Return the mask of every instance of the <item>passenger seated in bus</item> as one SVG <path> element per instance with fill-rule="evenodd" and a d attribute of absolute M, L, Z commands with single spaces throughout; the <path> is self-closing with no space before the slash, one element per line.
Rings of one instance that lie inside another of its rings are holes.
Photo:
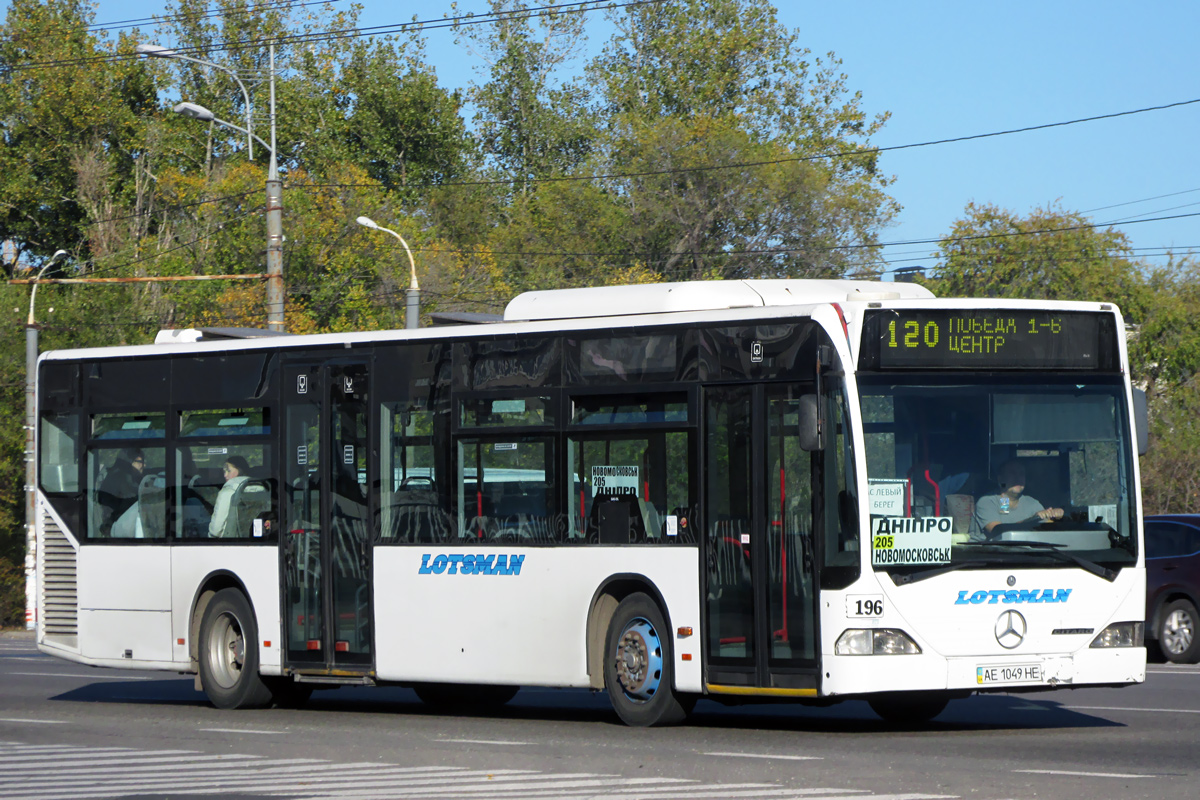
<path fill-rule="evenodd" d="M 105 473 L 97 493 L 97 500 L 101 507 L 100 535 L 133 537 L 132 528 L 127 532 L 120 529 L 114 531 L 114 524 L 121 520 L 136 503 L 145 465 L 145 458 L 142 450 L 135 448 L 126 448 L 119 452 L 114 462 Z"/>
<path fill-rule="evenodd" d="M 244 457 L 235 455 L 229 457 L 223 464 L 224 483 L 217 496 L 208 529 L 209 536 L 215 538 L 245 535 L 235 530 L 227 530 L 234 496 L 238 488 L 249 480 L 249 465 Z"/>
<path fill-rule="evenodd" d="M 1020 530 L 1031 530 L 1041 523 L 1062 518 L 1064 511 L 1060 508 L 1045 508 L 1037 499 L 1024 494 L 1026 476 L 1024 467 L 1016 459 L 1005 463 L 998 472 L 997 477 L 1001 494 L 982 496 L 976 504 L 975 514 L 979 532 L 977 540 L 995 539 L 1005 532 Z"/>

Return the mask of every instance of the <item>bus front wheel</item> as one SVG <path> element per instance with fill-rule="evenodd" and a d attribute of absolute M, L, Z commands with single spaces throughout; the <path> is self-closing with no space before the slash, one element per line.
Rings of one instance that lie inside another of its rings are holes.
<path fill-rule="evenodd" d="M 928 722 L 941 713 L 948 704 L 950 697 L 947 693 L 937 692 L 896 692 L 872 695 L 868 698 L 868 702 L 873 711 L 885 721 L 896 724 L 918 724 Z"/>
<path fill-rule="evenodd" d="M 657 604 L 646 594 L 636 593 L 626 598 L 618 605 L 610 624 L 606 641 L 604 679 L 610 701 L 618 715 L 627 725 L 639 727 L 676 724 L 686 719 L 688 709 L 673 690 L 671 636 Z"/>
<path fill-rule="evenodd" d="M 236 589 L 224 589 L 217 592 L 204 611 L 200 630 L 199 667 L 202 687 L 213 705 L 223 709 L 258 708 L 267 706 L 272 700 L 271 691 L 259 674 L 259 659 L 256 624 L 250 604 L 244 595 Z"/>

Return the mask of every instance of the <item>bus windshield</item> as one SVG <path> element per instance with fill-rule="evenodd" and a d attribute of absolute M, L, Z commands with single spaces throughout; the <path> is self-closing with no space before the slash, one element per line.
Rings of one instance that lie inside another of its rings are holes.
<path fill-rule="evenodd" d="M 1123 384 L 1119 375 L 961 374 L 859 375 L 868 477 L 871 561 L 875 569 L 900 575 L 997 566 L 1086 567 L 1105 575 L 1136 562 L 1136 525 L 1128 418 Z"/>

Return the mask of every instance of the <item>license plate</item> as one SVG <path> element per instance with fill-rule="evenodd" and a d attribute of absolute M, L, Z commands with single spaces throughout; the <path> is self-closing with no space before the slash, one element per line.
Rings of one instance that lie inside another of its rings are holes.
<path fill-rule="evenodd" d="M 977 684 L 982 685 L 1028 683 L 1039 683 L 1043 681 L 1044 675 L 1042 664 L 1011 664 L 1013 665 L 977 666 Z"/>

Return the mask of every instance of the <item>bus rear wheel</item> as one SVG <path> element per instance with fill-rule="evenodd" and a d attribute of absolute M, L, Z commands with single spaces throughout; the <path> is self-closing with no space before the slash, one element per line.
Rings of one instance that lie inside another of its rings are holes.
<path fill-rule="evenodd" d="M 419 699 L 427 705 L 437 708 L 445 708 L 464 711 L 475 710 L 496 710 L 512 700 L 519 690 L 519 686 L 495 685 L 480 685 L 435 683 L 415 684 L 413 688 Z"/>
<path fill-rule="evenodd" d="M 673 691 L 673 666 L 670 635 L 660 610 L 655 602 L 645 593 L 634 593 L 620 602 L 611 620 L 606 641 L 604 679 L 610 701 L 621 720 L 631 726 L 640 727 L 677 724 L 687 717 L 689 703 L 685 704 Z"/>
<path fill-rule="evenodd" d="M 940 692 L 897 692 L 876 694 L 868 698 L 868 702 L 874 712 L 887 722 L 897 724 L 918 724 L 928 722 L 945 710 L 951 697 L 947 694 Z"/>
<path fill-rule="evenodd" d="M 252 609 L 244 594 L 236 589 L 229 588 L 218 591 L 206 608 L 202 618 L 200 633 L 199 666 L 202 687 L 212 704 L 221 709 L 262 708 L 272 701 L 271 691 L 259 674 L 259 661 L 257 629 Z"/>

